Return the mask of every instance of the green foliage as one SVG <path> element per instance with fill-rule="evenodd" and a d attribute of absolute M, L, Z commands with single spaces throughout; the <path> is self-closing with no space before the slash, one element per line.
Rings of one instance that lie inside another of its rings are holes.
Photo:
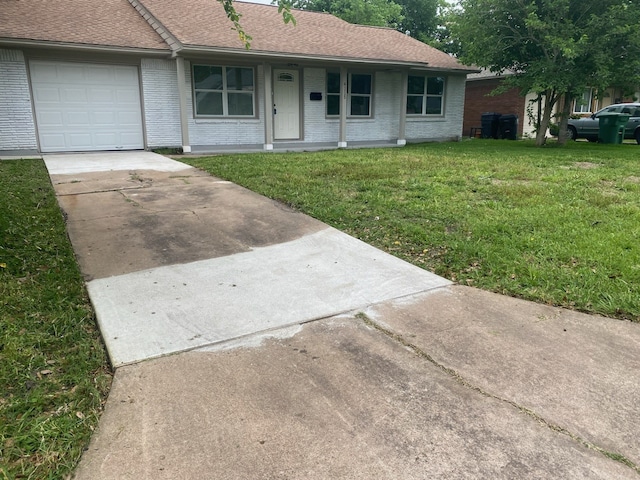
<path fill-rule="evenodd" d="M 0 478 L 64 478 L 72 472 L 96 425 L 110 384 L 110 374 L 106 356 L 87 295 L 65 230 L 65 226 L 42 161 L 21 160 L 17 161 L 0 161 L 0 291 Z"/>
<path fill-rule="evenodd" d="M 398 26 L 398 30 L 405 33 L 408 31 L 411 36 L 423 42 L 428 43 L 432 40 L 438 26 L 439 17 L 438 16 L 438 7 L 441 0 L 397 0 L 401 6 L 403 19 Z"/>
<path fill-rule="evenodd" d="M 402 6 L 392 0 L 300 0 L 294 5 L 298 8 L 314 11 L 325 12 L 330 13 L 348 22 L 361 25 L 382 26 L 397 28 L 404 19 L 402 12 Z"/>
<path fill-rule="evenodd" d="M 546 95 L 545 112 L 538 139 L 540 144 L 549 121 L 552 110 L 559 98 L 564 97 L 566 109 L 561 127 L 566 126 L 569 102 L 587 87 L 594 87 L 601 90 L 611 86 L 637 87 L 640 83 L 640 43 L 638 32 L 640 28 L 640 0 L 461 0 L 462 11 L 458 14 L 450 27 L 462 46 L 462 61 L 497 72 L 508 70 L 516 73 L 508 79 L 510 84 L 524 91 Z"/>
<path fill-rule="evenodd" d="M 576 142 L 563 148 L 534 148 L 533 143 L 484 140 L 471 140 L 466 142 L 414 145 L 399 149 L 354 150 L 310 153 L 221 156 L 186 160 L 194 165 L 290 205 L 390 253 L 460 283 L 539 302 L 640 322 L 640 180 L 637 167 L 638 145 L 600 145 Z"/>
<path fill-rule="evenodd" d="M 247 50 L 250 49 L 252 37 L 245 31 L 240 22 L 242 15 L 238 13 L 233 4 L 234 0 L 218 0 L 223 7 L 226 15 L 233 25 L 233 29 L 237 31 L 239 38 Z M 292 5 L 291 0 L 278 0 L 278 13 L 282 15 L 285 24 L 289 23 L 296 24 L 295 18 L 291 11 Z"/>

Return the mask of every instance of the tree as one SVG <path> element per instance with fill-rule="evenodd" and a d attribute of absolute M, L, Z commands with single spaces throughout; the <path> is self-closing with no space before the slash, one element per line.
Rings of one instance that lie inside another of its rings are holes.
<path fill-rule="evenodd" d="M 297 8 L 313 11 L 325 12 L 330 13 L 348 22 L 362 25 L 383 26 L 394 28 L 398 28 L 404 18 L 402 14 L 402 6 L 391 0 L 297 0 L 293 5 Z"/>
<path fill-rule="evenodd" d="M 252 38 L 243 28 L 240 21 L 242 15 L 237 12 L 233 3 L 234 0 L 217 0 L 224 8 L 226 16 L 233 24 L 233 29 L 237 31 L 239 37 L 245 46 L 246 49 L 250 49 L 250 43 Z M 278 9 L 278 13 L 282 14 L 284 24 L 291 23 L 295 25 L 296 21 L 294 16 L 291 12 L 292 4 L 292 0 L 277 0 Z"/>
<path fill-rule="evenodd" d="M 426 43 L 431 41 L 438 26 L 438 10 L 441 0 L 397 0 L 401 6 L 403 19 L 398 26 L 398 30 L 408 34 L 414 38 Z"/>
<path fill-rule="evenodd" d="M 457 14 L 451 26 L 454 35 L 462 46 L 461 61 L 498 72 L 513 71 L 507 80 L 507 86 L 517 86 L 523 93 L 534 92 L 544 99 L 543 115 L 537 131 L 536 144 L 542 145 L 546 142 L 545 133 L 550 123 L 553 107 L 563 98 L 564 104 L 560 117 L 559 142 L 564 143 L 571 102 L 589 86 L 601 91 L 611 86 L 636 89 L 640 83 L 640 41 L 637 33 L 640 29 L 640 0 L 461 0 L 462 11 Z"/>

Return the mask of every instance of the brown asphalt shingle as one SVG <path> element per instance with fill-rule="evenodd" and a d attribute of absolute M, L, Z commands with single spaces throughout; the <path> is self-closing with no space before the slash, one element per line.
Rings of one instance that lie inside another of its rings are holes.
<path fill-rule="evenodd" d="M 451 69 L 467 69 L 450 56 L 397 31 L 391 29 L 353 25 L 329 14 L 295 10 L 294 14 L 297 24 L 284 24 L 276 6 L 235 2 L 236 10 L 242 15 L 241 22 L 243 28 L 253 38 L 250 51 L 257 52 L 351 59 L 365 59 L 370 61 L 397 62 L 416 64 L 428 64 L 432 67 Z M 245 50 L 219 3 L 215 0 L 188 0 L 180 2 L 173 0 L 141 0 L 142 4 L 185 46 L 208 47 Z"/>
<path fill-rule="evenodd" d="M 47 41 L 75 44 L 169 50 L 166 44 L 160 37 L 138 13 L 127 0 L 0 0 L 0 39 L 9 39 Z"/>
<path fill-rule="evenodd" d="M 300 56 L 342 60 L 405 64 L 452 70 L 470 70 L 451 57 L 406 35 L 391 29 L 354 25 L 328 14 L 297 10 L 293 12 L 298 25 L 284 24 L 276 6 L 234 2 L 236 9 L 242 15 L 241 23 L 246 32 L 252 36 L 251 52 L 269 55 Z M 169 47 L 127 0 L 0 0 L 0 42 L 4 39 L 46 41 L 68 44 L 142 48 L 168 51 Z M 138 0 L 184 47 L 246 52 L 245 48 L 217 0 Z"/>

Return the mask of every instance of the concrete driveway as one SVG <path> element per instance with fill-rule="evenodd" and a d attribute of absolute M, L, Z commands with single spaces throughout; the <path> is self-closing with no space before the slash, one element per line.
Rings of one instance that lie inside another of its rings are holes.
<path fill-rule="evenodd" d="M 117 374 L 99 428 L 75 475 L 79 479 L 280 479 L 565 478 L 638 478 L 640 460 L 640 325 L 543 306 L 456 285 L 388 255 L 286 207 L 165 157 L 143 152 L 132 153 L 45 156 L 103 335 Z"/>

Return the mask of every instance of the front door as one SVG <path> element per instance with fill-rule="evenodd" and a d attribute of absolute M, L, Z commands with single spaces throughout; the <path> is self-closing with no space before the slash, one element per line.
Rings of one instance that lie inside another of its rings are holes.
<path fill-rule="evenodd" d="M 299 70 L 274 70 L 274 105 L 273 109 L 274 117 L 274 140 L 296 139 L 300 139 L 300 103 L 299 80 Z"/>

